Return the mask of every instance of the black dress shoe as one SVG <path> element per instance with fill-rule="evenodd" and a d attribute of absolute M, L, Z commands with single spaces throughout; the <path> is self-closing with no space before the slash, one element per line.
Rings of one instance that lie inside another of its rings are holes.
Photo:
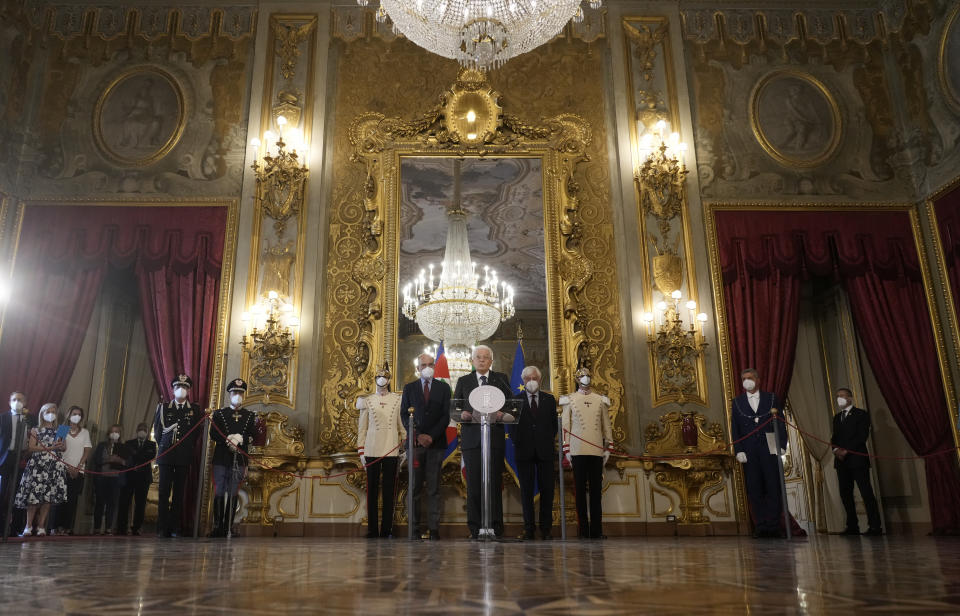
<path fill-rule="evenodd" d="M 846 536 L 860 536 L 861 532 L 857 529 L 853 529 L 847 528 L 841 533 L 839 534 Z"/>
<path fill-rule="evenodd" d="M 541 539 L 544 540 L 551 540 L 554 538 L 553 537 L 550 531 L 546 531 L 541 533 Z"/>
<path fill-rule="evenodd" d="M 535 540 L 535 533 L 532 531 L 525 531 L 518 537 L 522 540 Z"/>
<path fill-rule="evenodd" d="M 429 540 L 434 541 L 436 541 L 440 539 L 439 531 L 437 530 L 429 530 L 428 532 L 428 536 Z"/>
<path fill-rule="evenodd" d="M 880 536 L 884 535 L 882 529 L 878 528 L 873 528 L 875 529 L 868 529 L 864 534 L 864 535 L 869 536 Z"/>

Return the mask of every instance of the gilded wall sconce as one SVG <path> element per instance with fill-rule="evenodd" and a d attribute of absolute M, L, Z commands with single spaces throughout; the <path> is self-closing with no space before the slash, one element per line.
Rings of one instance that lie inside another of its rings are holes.
<path fill-rule="evenodd" d="M 256 202 L 263 212 L 275 221 L 274 225 L 278 235 L 282 235 L 288 219 L 298 213 L 303 205 L 305 186 L 310 171 L 297 153 L 305 151 L 302 133 L 297 129 L 283 130 L 288 123 L 285 116 L 280 115 L 276 119 L 280 134 L 267 131 L 264 135 L 265 150 L 261 159 L 255 159 L 251 167 L 254 171 L 256 182 Z M 262 144 L 261 140 L 255 138 L 250 141 L 250 147 L 259 151 Z M 269 145 L 275 139 L 274 146 Z"/>
<path fill-rule="evenodd" d="M 265 403 L 269 403 L 270 395 L 283 394 L 287 391 L 289 377 L 290 361 L 296 348 L 296 331 L 299 326 L 299 320 L 294 314 L 293 305 L 282 301 L 277 291 L 270 291 L 265 301 L 259 302 L 241 316 L 244 330 L 240 345 L 251 361 L 250 379 L 251 393 L 263 393 Z"/>
<path fill-rule="evenodd" d="M 686 402 L 688 397 L 694 397 L 697 393 L 698 369 L 699 361 L 707 344 L 704 339 L 703 328 L 708 318 L 706 313 L 696 313 L 697 305 L 692 299 L 684 303 L 688 316 L 685 320 L 681 310 L 682 294 L 678 289 L 671 292 L 671 302 L 660 301 L 655 305 L 656 313 L 645 313 L 642 318 L 647 328 L 647 342 L 655 359 L 656 373 L 655 378 L 659 395 L 675 397 L 677 402 L 682 405 Z"/>

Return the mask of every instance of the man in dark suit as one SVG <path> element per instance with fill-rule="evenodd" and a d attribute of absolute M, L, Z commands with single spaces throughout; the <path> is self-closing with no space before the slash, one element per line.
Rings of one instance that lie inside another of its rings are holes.
<path fill-rule="evenodd" d="M 8 412 L 0 414 L 0 530 L 7 521 L 6 518 L 9 500 L 13 497 L 19 477 L 19 471 L 16 460 L 16 448 L 17 432 L 21 434 L 20 439 L 21 451 L 26 444 L 28 432 L 32 424 L 31 417 L 25 408 L 26 400 L 24 394 L 20 392 L 12 392 L 9 400 L 10 408 Z M 17 510 L 13 510 L 13 517 L 17 518 Z M 21 454 L 21 462 L 25 461 L 24 454 Z M 19 524 L 20 529 L 25 525 Z"/>
<path fill-rule="evenodd" d="M 192 386 L 192 379 L 184 373 L 171 381 L 174 399 L 167 403 L 161 402 L 157 407 L 154 424 L 154 437 L 158 444 L 158 465 L 159 469 L 158 492 L 158 536 L 175 537 L 179 535 L 186 480 L 195 449 L 195 443 L 201 432 L 200 428 L 193 430 L 194 426 L 204 418 L 203 410 L 199 405 L 189 402 L 187 397 Z"/>
<path fill-rule="evenodd" d="M 442 465 L 447 444 L 446 429 L 450 421 L 451 390 L 449 384 L 434 379 L 434 356 L 425 353 L 418 356 L 418 370 L 420 378 L 405 385 L 402 393 L 400 410 L 403 423 L 409 434 L 409 408 L 414 407 L 415 450 L 407 463 L 414 464 L 414 485 L 413 490 L 414 510 L 408 513 L 409 523 L 414 525 L 415 532 L 421 533 L 421 505 L 424 482 L 427 488 L 427 513 L 428 539 L 439 540 L 439 524 L 441 512 L 440 486 Z"/>
<path fill-rule="evenodd" d="M 870 460 L 867 454 L 867 442 L 871 426 L 871 420 L 868 411 L 853 406 L 852 392 L 847 388 L 839 388 L 837 392 L 837 403 L 840 411 L 834 415 L 831 442 L 835 456 L 834 465 L 837 472 L 840 496 L 846 513 L 846 528 L 843 535 L 860 535 L 859 523 L 853 494 L 854 482 L 858 487 L 868 515 L 868 528 L 867 535 L 876 536 L 882 535 L 882 527 L 879 509 L 872 487 L 870 477 Z"/>
<path fill-rule="evenodd" d="M 122 535 L 129 534 L 140 535 L 145 513 L 147 497 L 153 476 L 151 461 L 156 457 L 157 449 L 157 444 L 149 438 L 147 423 L 142 423 L 137 426 L 136 438 L 128 440 L 125 444 L 127 454 L 125 466 L 130 470 L 124 476 L 124 482 L 120 494 L 120 501 L 117 520 L 117 532 Z M 132 527 L 128 527 L 129 510 L 133 501 L 134 511 Z"/>
<path fill-rule="evenodd" d="M 513 395 L 506 375 L 492 371 L 493 355 L 489 346 L 480 345 L 473 348 L 471 359 L 475 372 L 459 377 L 454 395 L 454 403 L 461 414 L 461 450 L 465 467 L 467 483 L 467 521 L 471 540 L 478 540 L 482 522 L 481 439 L 480 417 L 469 403 L 469 394 L 480 385 L 489 385 L 501 390 L 507 400 L 513 399 Z M 497 537 L 503 536 L 502 489 L 502 477 L 504 469 L 505 433 L 503 421 L 513 421 L 515 412 L 510 405 L 491 415 L 492 424 L 490 433 L 492 485 L 488 486 L 490 493 L 492 529 Z"/>
<path fill-rule="evenodd" d="M 733 400 L 731 411 L 732 440 L 738 441 L 735 446 L 736 458 L 743 466 L 746 491 L 755 522 L 754 537 L 780 537 L 780 524 L 783 516 L 779 466 L 775 457 L 770 453 L 766 434 L 776 433 L 777 453 L 785 451 L 787 440 L 785 426 L 781 420 L 775 417 L 760 430 L 741 440 L 775 415 L 784 409 L 774 393 L 759 391 L 759 377 L 756 369 L 748 368 L 741 372 L 744 393 Z"/>
<path fill-rule="evenodd" d="M 541 539 L 552 539 L 552 514 L 554 491 L 554 464 L 556 460 L 557 424 L 556 400 L 554 396 L 540 389 L 541 371 L 535 366 L 526 366 L 521 374 L 525 389 L 516 396 L 520 401 L 517 425 L 512 434 L 514 439 L 515 457 L 518 469 L 524 525 L 523 539 L 530 540 L 535 538 L 535 524 L 534 499 L 535 485 L 539 484 L 540 494 L 539 518 Z"/>

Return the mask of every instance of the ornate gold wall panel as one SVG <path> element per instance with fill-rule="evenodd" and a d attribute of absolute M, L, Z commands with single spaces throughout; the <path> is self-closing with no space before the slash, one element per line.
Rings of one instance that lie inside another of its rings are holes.
<path fill-rule="evenodd" d="M 511 70 L 499 72 L 490 79 L 493 88 L 502 93 L 503 123 L 485 144 L 459 144 L 445 126 L 442 94 L 457 80 L 457 65 L 400 40 L 390 44 L 375 39 L 343 46 L 339 56 L 335 120 L 333 196 L 329 222 L 330 248 L 327 260 L 327 298 L 323 345 L 322 412 L 316 419 L 320 453 L 354 452 L 357 418 L 353 400 L 358 393 L 373 387 L 371 366 L 385 359 L 394 360 L 397 306 L 397 192 L 400 155 L 537 156 L 543 159 L 552 377 L 560 394 L 572 387 L 572 373 L 579 359 L 592 360 L 598 384 L 613 399 L 615 439 L 625 439 L 622 379 L 622 342 L 609 195 L 602 56 L 585 53 L 587 47 L 579 42 L 551 44 L 511 61 Z M 484 92 L 487 88 L 474 74 L 456 87 Z M 396 75 L 409 76 L 410 81 L 397 82 Z"/>
<path fill-rule="evenodd" d="M 268 148 L 275 153 L 276 145 L 263 138 L 267 130 L 280 135 L 277 118 L 283 116 L 287 122 L 283 131 L 300 130 L 306 147 L 302 150 L 308 152 L 315 105 L 315 55 L 317 43 L 317 14 L 270 14 L 267 58 L 263 87 L 259 137 L 263 142 L 258 152 L 258 158 L 263 156 Z M 294 314 L 300 313 L 302 299 L 308 184 L 298 196 L 296 206 L 281 211 L 268 207 L 269 203 L 255 197 L 249 273 L 245 304 L 248 309 L 266 296 L 269 291 L 276 291 L 282 300 L 294 305 Z M 282 358 L 251 359 L 248 353 L 243 354 L 242 372 L 250 387 L 247 403 L 268 403 L 294 408 L 297 378 L 298 352 L 295 348 L 290 359 Z"/>
<path fill-rule="evenodd" d="M 673 61 L 670 53 L 669 22 L 666 17 L 623 17 L 622 24 L 624 34 L 632 151 L 636 157 L 639 140 L 661 120 L 668 122 L 671 131 L 680 132 L 678 101 Z M 694 253 L 690 229 L 689 212 L 685 191 L 679 194 L 679 206 L 663 213 L 644 206 L 646 187 L 635 181 L 637 216 L 640 224 L 639 235 L 646 312 L 653 312 L 657 293 L 670 304 L 669 287 L 680 289 L 686 297 L 700 304 L 697 291 Z M 667 364 L 650 345 L 648 349 L 651 400 L 654 407 L 673 402 L 709 405 L 704 359 L 702 353 L 692 363 L 693 381 L 678 394 L 665 373 Z M 634 169 L 642 162 L 634 160 Z"/>

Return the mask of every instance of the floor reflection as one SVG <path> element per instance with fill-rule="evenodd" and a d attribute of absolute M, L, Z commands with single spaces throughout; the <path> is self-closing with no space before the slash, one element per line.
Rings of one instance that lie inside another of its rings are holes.
<path fill-rule="evenodd" d="M 812 614 L 879 612 L 903 614 L 960 612 L 960 543 L 957 539 L 911 538 L 849 538 L 832 536 L 791 543 L 736 538 L 678 539 L 619 539 L 596 542 L 567 541 L 480 544 L 457 540 L 434 542 L 305 539 L 161 540 L 150 538 L 53 538 L 0 545 L 0 597 L 4 614 L 169 614 L 225 612 L 232 614 L 514 614 L 732 614 L 755 613 Z"/>

